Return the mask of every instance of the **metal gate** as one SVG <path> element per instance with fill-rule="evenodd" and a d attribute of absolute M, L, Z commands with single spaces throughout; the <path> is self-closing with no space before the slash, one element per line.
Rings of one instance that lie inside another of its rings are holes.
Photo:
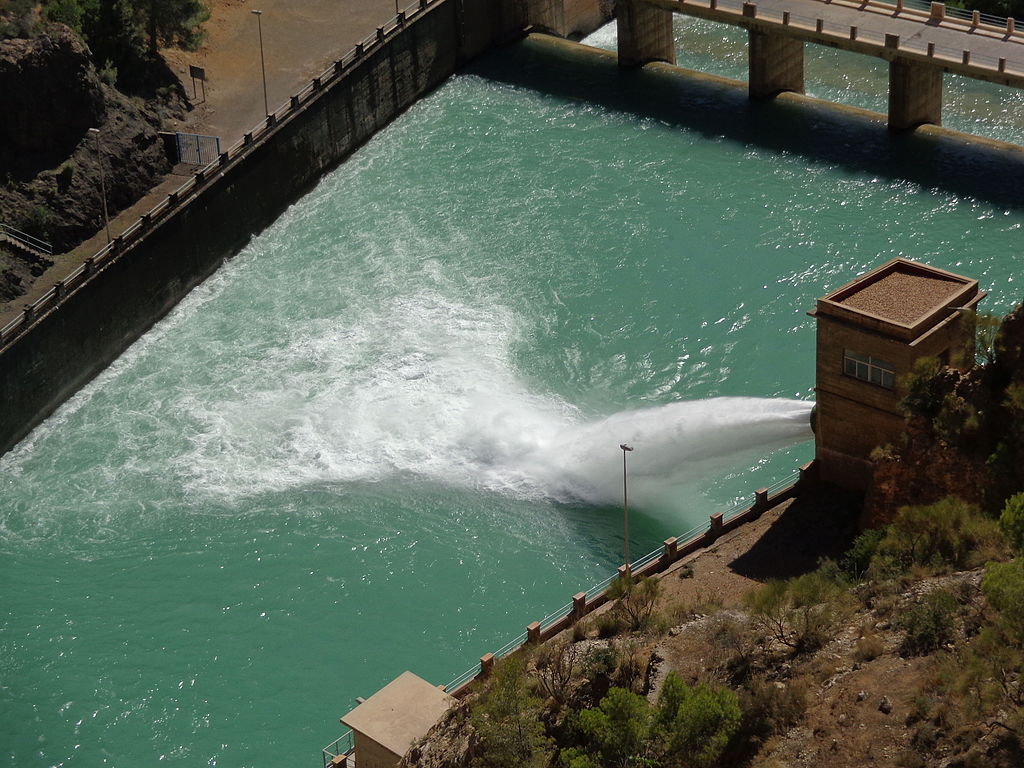
<path fill-rule="evenodd" d="M 217 159 L 220 153 L 220 138 L 216 136 L 209 136 L 176 132 L 176 139 L 178 162 L 205 166 Z"/>

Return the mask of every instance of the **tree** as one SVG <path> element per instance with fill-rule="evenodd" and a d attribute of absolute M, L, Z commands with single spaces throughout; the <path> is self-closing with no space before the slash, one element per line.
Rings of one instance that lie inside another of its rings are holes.
<path fill-rule="evenodd" d="M 642 765 L 653 757 L 657 746 L 652 739 L 653 709 L 645 698 L 623 688 L 611 688 L 597 708 L 581 711 L 578 720 L 578 727 L 587 751 L 599 756 L 601 764 L 613 768 L 625 768 L 632 765 Z"/>
<path fill-rule="evenodd" d="M 479 750 L 471 764 L 475 768 L 540 768 L 549 764 L 552 750 L 550 739 L 546 738 L 540 716 L 542 702 L 531 694 L 527 684 L 525 664 L 520 657 L 511 657 L 495 664 L 494 681 L 480 707 L 474 710 L 472 717 L 479 739 Z"/>
<path fill-rule="evenodd" d="M 668 762 L 695 768 L 709 768 L 718 762 L 739 726 L 742 717 L 737 697 L 731 690 L 700 684 L 691 688 L 685 684 L 676 672 L 671 672 L 666 679 L 659 697 L 657 723 L 663 735 Z"/>
<path fill-rule="evenodd" d="M 155 56 L 159 45 L 178 45 L 189 50 L 194 50 L 201 44 L 203 37 L 202 24 L 210 18 L 210 13 L 201 0 L 129 0 L 134 18 L 145 34 L 149 56 Z"/>

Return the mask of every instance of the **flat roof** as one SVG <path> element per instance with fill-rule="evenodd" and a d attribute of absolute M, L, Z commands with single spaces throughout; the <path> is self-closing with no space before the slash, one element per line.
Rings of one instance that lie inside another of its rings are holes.
<path fill-rule="evenodd" d="M 840 304 L 902 324 L 911 325 L 936 308 L 945 306 L 965 285 L 966 281 L 950 279 L 946 277 L 915 273 L 902 268 L 897 268 L 874 281 L 859 285 L 854 291 L 839 299 Z"/>
<path fill-rule="evenodd" d="M 407 670 L 401 675 L 340 719 L 343 724 L 367 737 L 398 756 L 403 756 L 415 741 L 425 736 L 455 701 L 453 697 Z"/>
<path fill-rule="evenodd" d="M 950 316 L 950 309 L 975 305 L 985 295 L 978 292 L 977 281 L 969 278 L 906 259 L 897 258 L 865 274 L 818 300 L 816 311 L 900 337 L 911 339 Z"/>

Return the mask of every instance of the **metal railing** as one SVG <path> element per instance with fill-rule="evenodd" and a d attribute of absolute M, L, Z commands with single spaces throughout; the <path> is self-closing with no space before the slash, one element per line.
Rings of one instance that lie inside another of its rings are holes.
<path fill-rule="evenodd" d="M 0 235 L 4 236 L 19 243 L 28 248 L 49 255 L 53 255 L 53 248 L 51 244 L 33 236 L 0 222 Z"/>
<path fill-rule="evenodd" d="M 543 618 L 539 623 L 542 632 L 570 616 L 573 608 L 573 604 L 566 604 Z M 528 633 L 524 632 L 507 643 L 492 654 L 495 660 L 503 658 L 515 652 L 528 643 Z M 443 689 L 449 693 L 455 691 L 478 676 L 481 668 L 479 663 L 451 680 Z M 681 547 L 705 535 L 711 528 L 711 521 L 694 527 L 676 537 Z M 618 577 L 618 573 L 614 573 L 595 585 L 585 592 L 585 602 L 590 603 L 595 598 L 605 593 L 609 587 Z M 658 548 L 630 563 L 630 572 L 638 572 L 663 556 L 664 548 Z M 800 472 L 795 472 L 773 484 L 767 490 L 770 498 L 787 489 L 792 488 L 800 477 Z M 728 521 L 751 509 L 750 503 L 739 503 L 722 513 L 723 521 Z"/>
<path fill-rule="evenodd" d="M 734 14 L 742 26 L 740 19 L 767 21 L 821 35 L 877 45 L 882 56 L 882 49 L 890 49 L 886 42 L 890 35 L 884 31 L 864 30 L 855 25 L 833 21 L 826 18 L 787 11 L 772 11 L 761 8 L 755 3 L 742 0 L 680 0 L 683 7 L 689 6 Z M 923 55 L 935 59 L 939 64 L 968 66 L 981 74 L 1024 75 L 1024 64 L 1007 62 L 1006 58 L 937 44 L 921 39 L 896 36 L 896 49 Z M 941 19 L 966 29 L 983 29 L 1018 43 L 1024 43 L 1024 31 L 1017 30 L 1015 20 L 967 11 L 962 14 L 952 13 L 956 9 L 946 8 Z M 923 22 L 940 18 L 932 15 L 931 4 L 918 0 L 924 8 L 912 7 L 902 2 L 890 3 L 872 0 L 862 3 L 850 1 L 845 6 L 863 8 Z"/>
<path fill-rule="evenodd" d="M 44 312 L 57 308 L 65 298 L 82 287 L 104 266 L 120 258 L 132 246 L 136 245 L 158 223 L 174 213 L 185 202 L 202 194 L 216 184 L 226 170 L 236 165 L 247 157 L 282 125 L 287 123 L 304 106 L 320 97 L 330 85 L 342 77 L 356 64 L 368 58 L 408 24 L 444 0 L 418 0 L 345 53 L 329 67 L 275 109 L 216 159 L 196 171 L 189 179 L 107 244 L 88 257 L 66 277 L 52 285 L 44 294 L 24 307 L 22 313 L 0 329 L 0 349 L 26 331 Z"/>
<path fill-rule="evenodd" d="M 347 756 L 352 754 L 354 750 L 354 740 L 352 731 L 348 730 L 337 739 L 322 750 L 323 766 L 325 768 L 334 765 L 334 758 L 343 755 Z"/>

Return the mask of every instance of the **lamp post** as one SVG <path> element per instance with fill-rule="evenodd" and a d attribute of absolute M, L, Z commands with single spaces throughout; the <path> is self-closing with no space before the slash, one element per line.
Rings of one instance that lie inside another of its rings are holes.
<path fill-rule="evenodd" d="M 626 456 L 627 452 L 631 452 L 634 448 L 624 443 L 619 446 L 623 453 L 623 495 L 624 517 L 624 563 L 628 571 L 630 566 L 629 547 L 629 528 L 628 505 L 627 482 L 627 473 Z"/>
<path fill-rule="evenodd" d="M 105 187 L 105 176 L 103 164 L 103 153 L 99 128 L 89 128 L 87 131 L 95 136 L 98 162 L 100 174 L 101 196 L 105 230 L 108 245 L 111 241 L 107 203 L 107 197 Z"/>
<path fill-rule="evenodd" d="M 257 17 L 260 48 L 261 68 L 262 74 L 263 90 L 265 109 L 265 115 L 269 115 L 269 111 L 267 95 L 267 88 L 264 56 L 262 35 L 261 22 L 262 11 L 254 9 L 250 12 Z"/>

